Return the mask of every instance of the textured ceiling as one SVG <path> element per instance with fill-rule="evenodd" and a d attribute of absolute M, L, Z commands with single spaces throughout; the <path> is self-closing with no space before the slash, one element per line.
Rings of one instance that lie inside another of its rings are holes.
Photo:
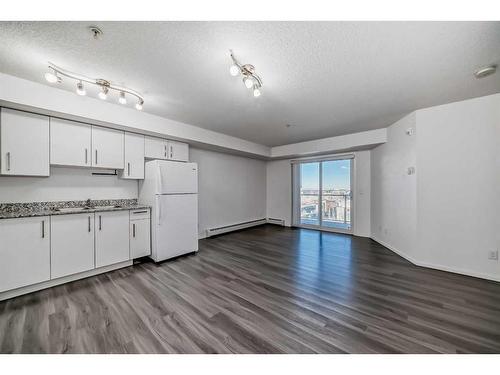
<path fill-rule="evenodd" d="M 105 34 L 100 40 L 93 40 L 86 28 L 94 22 L 0 22 L 0 71 L 31 80 L 46 83 L 43 78 L 47 61 L 89 76 L 106 78 L 142 92 L 146 99 L 144 111 L 270 146 L 279 145 L 385 127 L 415 109 L 493 93 L 500 92 L 500 73 L 480 80 L 473 78 L 473 71 L 482 65 L 500 62 L 500 22 L 96 22 Z M 242 63 L 253 63 L 264 82 L 261 98 L 254 98 L 239 79 L 229 75 L 230 58 L 227 53 L 231 47 Z M 74 90 L 74 86 L 62 85 L 65 89 Z"/>

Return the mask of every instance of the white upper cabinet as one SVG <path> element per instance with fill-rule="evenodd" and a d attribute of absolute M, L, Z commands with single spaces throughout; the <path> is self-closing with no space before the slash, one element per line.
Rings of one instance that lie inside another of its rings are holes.
<path fill-rule="evenodd" d="M 37 176 L 49 176 L 49 117 L 10 109 L 1 108 L 0 117 L 0 154 L 1 174 L 8 175 Z"/>
<path fill-rule="evenodd" d="M 143 135 L 131 133 L 125 133 L 125 160 L 124 169 L 122 173 L 121 172 L 121 177 L 125 179 L 144 179 L 144 156 L 145 140 Z"/>
<path fill-rule="evenodd" d="M 91 125 L 53 118 L 50 118 L 50 163 L 54 165 L 75 166 L 90 167 L 92 155 L 91 150 L 91 142 L 92 136 L 91 129 Z"/>
<path fill-rule="evenodd" d="M 95 264 L 97 268 L 125 261 L 130 259 L 129 236 L 129 211 L 113 211 L 111 212 L 97 212 L 95 215 Z"/>
<path fill-rule="evenodd" d="M 39 217 L 12 219 L 4 219 L 0 220 L 0 292 L 18 288 L 50 280 L 50 219 L 47 215 L 43 217 Z"/>
<path fill-rule="evenodd" d="M 145 157 L 152 159 L 167 159 L 167 155 L 168 141 L 161 138 L 145 136 Z"/>
<path fill-rule="evenodd" d="M 189 159 L 189 148 L 188 144 L 177 142 L 172 141 L 168 141 L 168 159 L 170 160 L 181 161 L 186 161 L 186 163 Z"/>
<path fill-rule="evenodd" d="M 181 161 L 189 161 L 189 148 L 188 144 L 177 142 L 155 137 L 145 137 L 145 157 L 151 159 L 159 159 Z"/>
<path fill-rule="evenodd" d="M 51 279 L 62 277 L 94 269 L 95 265 L 94 254 L 94 213 L 89 214 L 56 215 L 51 217 Z"/>
<path fill-rule="evenodd" d="M 124 132 L 117 130 L 92 126 L 92 166 L 94 167 L 114 169 L 124 169 Z"/>

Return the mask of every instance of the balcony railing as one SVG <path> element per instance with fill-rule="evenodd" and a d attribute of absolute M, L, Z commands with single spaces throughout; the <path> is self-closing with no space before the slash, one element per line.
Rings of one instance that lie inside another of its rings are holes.
<path fill-rule="evenodd" d="M 351 203 L 351 193 L 344 194 L 324 193 L 321 196 L 322 201 L 321 205 L 322 215 L 322 221 L 321 225 L 332 227 L 340 227 L 346 229 L 350 228 L 351 219 L 350 215 Z M 319 225 L 319 203 L 320 195 L 312 193 L 301 193 L 301 222 L 304 224 Z M 303 201 L 302 197 L 313 197 L 317 198 L 306 202 Z M 327 207 L 328 202 L 336 202 L 337 204 L 333 207 Z M 333 197 L 333 199 L 328 199 L 328 197 Z"/>

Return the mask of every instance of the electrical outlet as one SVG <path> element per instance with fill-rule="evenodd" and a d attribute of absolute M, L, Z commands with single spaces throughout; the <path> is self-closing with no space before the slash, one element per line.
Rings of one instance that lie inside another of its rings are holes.
<path fill-rule="evenodd" d="M 495 251 L 490 251 L 488 255 L 488 259 L 491 260 L 497 260 L 498 262 L 498 250 L 493 250 Z"/>

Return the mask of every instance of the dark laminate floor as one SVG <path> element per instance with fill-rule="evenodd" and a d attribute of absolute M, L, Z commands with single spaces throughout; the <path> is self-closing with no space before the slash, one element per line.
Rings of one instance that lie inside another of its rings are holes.
<path fill-rule="evenodd" d="M 295 230 L 272 226 L 262 226 L 251 229 L 201 241 L 199 255 L 184 257 L 158 265 L 147 263 L 5 301 L 0 303 L 0 352 L 155 353 L 366 353 L 500 352 L 500 284 L 458 275 L 416 267 L 370 239 L 306 230 Z"/>

